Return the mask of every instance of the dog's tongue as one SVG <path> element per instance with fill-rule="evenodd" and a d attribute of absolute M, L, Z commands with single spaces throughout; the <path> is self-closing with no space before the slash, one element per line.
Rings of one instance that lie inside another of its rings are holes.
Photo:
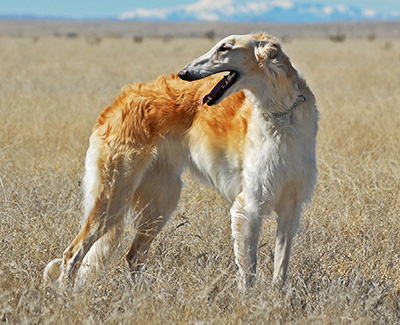
<path fill-rule="evenodd" d="M 222 90 L 228 76 L 229 75 L 225 76 L 221 79 L 211 91 L 210 93 L 202 97 L 201 101 L 201 105 L 203 106 L 213 100 L 214 100 L 219 97 L 218 94 Z"/>
<path fill-rule="evenodd" d="M 232 72 L 222 78 L 211 91 L 210 93 L 202 97 L 201 101 L 201 105 L 204 106 L 205 104 L 212 105 L 217 99 L 221 97 L 225 90 L 230 87 L 233 82 L 234 82 L 236 78 L 236 72 Z"/>

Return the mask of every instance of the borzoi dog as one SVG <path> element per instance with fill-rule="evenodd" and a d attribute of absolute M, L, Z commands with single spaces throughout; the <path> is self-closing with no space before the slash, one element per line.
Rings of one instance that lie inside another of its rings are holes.
<path fill-rule="evenodd" d="M 54 260 L 47 265 L 44 274 L 46 280 L 57 280 L 60 285 L 77 280 L 83 281 L 91 272 L 105 263 L 120 241 L 123 231 L 123 219 L 126 214 L 134 214 L 136 218 L 136 235 L 126 257 L 130 270 L 134 274 L 142 267 L 151 242 L 172 214 L 179 200 L 182 185 L 181 176 L 186 166 L 197 176 L 220 192 L 233 205 L 230 209 L 235 259 L 238 269 L 240 287 L 245 288 L 254 285 L 257 260 L 257 248 L 262 227 L 262 217 L 276 212 L 277 224 L 273 280 L 282 284 L 286 279 L 292 240 L 298 228 L 303 204 L 311 199 L 317 176 L 315 153 L 318 115 L 314 96 L 302 77 L 293 66 L 277 40 L 269 35 L 259 34 L 227 37 L 216 44 L 210 51 L 186 65 L 177 76 L 161 77 L 153 82 L 128 85 L 109 108 L 102 112 L 90 138 L 90 146 L 87 152 L 84 179 L 84 200 L 85 214 L 81 230 L 64 252 L 63 258 Z M 219 82 L 213 74 L 228 72 Z"/>

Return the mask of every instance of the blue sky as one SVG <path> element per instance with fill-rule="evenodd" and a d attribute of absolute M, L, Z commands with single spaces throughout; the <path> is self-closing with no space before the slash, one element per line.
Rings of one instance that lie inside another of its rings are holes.
<path fill-rule="evenodd" d="M 160 17 L 167 12 L 174 9 L 182 9 L 191 8 L 197 10 L 196 14 L 200 17 L 209 17 L 209 20 L 218 20 L 218 15 L 214 16 L 210 11 L 218 7 L 221 12 L 227 8 L 233 8 L 232 4 L 235 4 L 235 8 L 248 6 L 257 9 L 256 5 L 265 7 L 274 4 L 285 6 L 311 5 L 316 4 L 323 6 L 328 13 L 330 9 L 341 5 L 360 9 L 366 17 L 373 19 L 378 12 L 382 18 L 382 15 L 394 19 L 400 19 L 400 0 L 340 0 L 336 1 L 332 0 L 174 0 L 170 1 L 160 0 L 131 1 L 121 0 L 48 0 L 0 0 L 0 16 L 23 16 L 44 17 L 67 18 L 76 19 L 137 18 L 139 14 L 142 19 Z"/>

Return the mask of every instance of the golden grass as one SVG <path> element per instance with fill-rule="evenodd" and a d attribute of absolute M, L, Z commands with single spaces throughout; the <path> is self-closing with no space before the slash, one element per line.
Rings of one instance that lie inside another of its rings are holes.
<path fill-rule="evenodd" d="M 194 323 L 392 323 L 400 321 L 399 299 L 400 295 L 400 191 L 400 94 L 398 89 L 400 72 L 400 40 L 347 40 L 341 44 L 323 40 L 295 40 L 284 45 L 286 51 L 306 77 L 317 98 L 321 115 L 318 148 L 319 178 L 312 205 L 305 210 L 293 250 L 288 283 L 284 292 L 278 292 L 271 285 L 275 221 L 267 218 L 259 252 L 259 267 L 256 287 L 244 296 L 237 291 L 230 232 L 229 207 L 220 196 L 185 175 L 186 184 L 178 210 L 152 246 L 145 273 L 134 283 L 129 280 L 123 256 L 132 237 L 132 229 L 128 227 L 122 243 L 105 274 L 81 293 L 61 292 L 42 286 L 42 270 L 51 259 L 61 256 L 64 249 L 77 233 L 81 214 L 81 191 L 80 184 L 89 134 L 99 112 L 112 102 L 121 87 L 130 82 L 151 80 L 161 73 L 176 72 L 190 60 L 207 50 L 213 44 L 208 40 L 146 40 L 141 43 L 118 39 L 107 39 L 95 44 L 88 44 L 82 39 L 39 39 L 36 43 L 29 39 L 0 38 L 0 317 L 2 323 Z"/>

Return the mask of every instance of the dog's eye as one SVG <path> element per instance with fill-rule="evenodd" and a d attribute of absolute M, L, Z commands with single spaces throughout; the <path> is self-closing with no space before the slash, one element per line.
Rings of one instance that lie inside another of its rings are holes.
<path fill-rule="evenodd" d="M 218 50 L 221 52 L 225 52 L 231 50 L 233 47 L 233 45 L 229 43 L 225 44 L 226 43 L 222 44 Z"/>
<path fill-rule="evenodd" d="M 274 50 L 270 50 L 268 53 L 268 54 L 269 59 L 276 59 L 278 55 L 278 51 Z"/>

